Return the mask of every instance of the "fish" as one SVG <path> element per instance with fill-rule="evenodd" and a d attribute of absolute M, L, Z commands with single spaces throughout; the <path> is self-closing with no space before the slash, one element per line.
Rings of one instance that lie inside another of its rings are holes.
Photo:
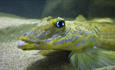
<path fill-rule="evenodd" d="M 82 21 L 78 16 L 75 20 L 66 20 L 63 18 L 60 17 L 56 18 L 51 18 L 45 21 L 45 20 L 37 25 L 30 31 L 26 33 L 24 33 L 21 37 L 20 35 L 18 47 L 19 48 L 23 50 L 46 50 L 65 51 L 69 51 L 70 53 L 68 56 L 71 64 L 74 66 L 75 70 L 94 70 L 97 68 L 103 67 L 105 66 L 114 65 L 115 63 L 115 26 L 114 21 L 108 22 L 104 21 L 88 20 L 83 19 Z"/>

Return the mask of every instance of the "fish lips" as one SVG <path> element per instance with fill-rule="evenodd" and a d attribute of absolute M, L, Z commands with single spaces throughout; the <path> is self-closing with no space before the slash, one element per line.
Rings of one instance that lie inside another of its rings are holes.
<path fill-rule="evenodd" d="M 18 43 L 18 48 L 24 50 L 37 50 L 39 48 L 39 44 L 35 42 L 27 41 L 19 40 Z"/>
<path fill-rule="evenodd" d="M 20 49 L 26 44 L 28 43 L 25 41 L 19 40 L 18 43 L 18 48 L 20 48 Z"/>

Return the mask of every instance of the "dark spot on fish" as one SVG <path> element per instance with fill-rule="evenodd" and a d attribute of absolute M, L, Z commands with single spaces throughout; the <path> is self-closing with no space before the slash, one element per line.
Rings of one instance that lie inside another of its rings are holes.
<path fill-rule="evenodd" d="M 81 38 L 78 36 L 76 36 L 76 39 Z"/>
<path fill-rule="evenodd" d="M 78 48 L 81 44 L 82 43 L 77 43 L 76 45 Z"/>
<path fill-rule="evenodd" d="M 64 40 L 61 41 L 57 42 L 56 41 L 55 45 L 59 44 L 63 44 L 64 42 Z"/>
<path fill-rule="evenodd" d="M 67 49 L 71 48 L 71 46 L 66 46 Z"/>
<path fill-rule="evenodd" d="M 65 42 L 72 42 L 72 39 L 67 39 L 69 40 L 65 40 Z"/>

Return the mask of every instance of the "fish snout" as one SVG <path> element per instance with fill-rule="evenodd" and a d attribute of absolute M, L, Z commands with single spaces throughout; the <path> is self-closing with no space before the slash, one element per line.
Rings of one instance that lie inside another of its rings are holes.
<path fill-rule="evenodd" d="M 22 49 L 21 48 L 27 43 L 25 41 L 21 41 L 21 39 L 18 43 L 18 48 Z"/>

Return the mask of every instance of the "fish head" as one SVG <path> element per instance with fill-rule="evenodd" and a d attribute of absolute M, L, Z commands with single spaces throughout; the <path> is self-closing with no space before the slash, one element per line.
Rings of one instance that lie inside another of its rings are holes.
<path fill-rule="evenodd" d="M 42 24 L 37 26 L 32 29 L 32 31 L 26 33 L 21 36 L 20 35 L 20 40 L 18 46 L 20 48 L 24 50 L 30 50 L 34 49 L 35 51 L 35 49 L 42 50 L 64 50 L 73 51 L 73 50 L 77 51 L 82 49 L 86 47 L 82 47 L 85 46 L 86 46 L 92 41 L 86 40 L 90 38 L 88 37 L 92 37 L 90 35 L 88 36 L 87 37 L 85 33 L 85 35 L 82 33 L 86 32 L 84 30 L 86 29 L 82 28 L 82 29 L 78 27 L 80 26 L 71 21 L 66 21 L 62 18 L 54 18 L 56 19 L 52 19 L 46 22 L 47 23 L 42 23 Z M 90 43 L 91 46 L 95 44 L 92 44 Z"/>

